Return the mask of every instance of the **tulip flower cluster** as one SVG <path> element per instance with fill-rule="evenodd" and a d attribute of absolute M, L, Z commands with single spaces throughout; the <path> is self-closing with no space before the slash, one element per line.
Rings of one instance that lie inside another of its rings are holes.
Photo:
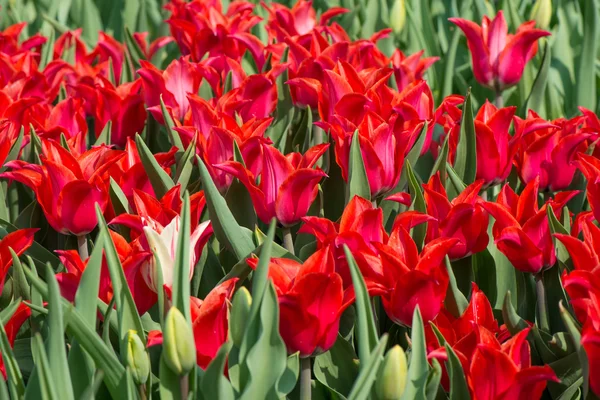
<path fill-rule="evenodd" d="M 496 11 L 492 2 L 456 7 L 437 0 L 388 2 L 342 1 L 336 7 L 310 0 L 271 2 L 183 0 L 128 2 L 85 0 L 34 11 L 7 2 L 10 19 L 35 13 L 32 24 L 0 18 L 0 246 L 0 398 L 255 399 L 368 398 L 381 399 L 573 399 L 600 396 L 600 220 L 600 120 L 596 113 L 596 16 L 600 3 L 552 6 L 551 1 L 506 2 Z M 571 24 L 583 21 L 583 35 L 564 37 Z M 526 11 L 533 21 L 519 20 Z"/>

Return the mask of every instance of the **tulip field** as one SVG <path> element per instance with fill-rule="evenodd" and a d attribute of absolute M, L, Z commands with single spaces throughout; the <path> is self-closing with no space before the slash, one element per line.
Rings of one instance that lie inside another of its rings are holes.
<path fill-rule="evenodd" d="M 600 0 L 0 0 L 0 400 L 158 399 L 169 400 L 346 400 L 595 400 L 600 396 Z"/>

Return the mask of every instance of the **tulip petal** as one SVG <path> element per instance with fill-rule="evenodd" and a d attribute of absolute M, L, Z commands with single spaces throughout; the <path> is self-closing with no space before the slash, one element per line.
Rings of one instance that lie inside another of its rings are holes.
<path fill-rule="evenodd" d="M 64 228 L 75 235 L 80 235 L 89 233 L 97 226 L 97 220 L 95 212 L 96 203 L 103 211 L 108 203 L 108 197 L 106 193 L 91 185 L 86 181 L 76 180 L 66 184 L 58 196 L 57 207 L 58 214 Z"/>

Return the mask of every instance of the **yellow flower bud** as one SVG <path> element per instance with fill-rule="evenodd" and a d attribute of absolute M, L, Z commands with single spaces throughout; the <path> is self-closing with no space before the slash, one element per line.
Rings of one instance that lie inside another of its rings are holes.
<path fill-rule="evenodd" d="M 192 328 L 187 322 L 183 314 L 175 307 L 171 307 L 165 319 L 165 323 L 163 345 L 163 354 L 164 360 L 168 367 L 175 373 L 181 376 L 185 375 L 193 369 L 196 363 L 196 354 L 195 341 Z"/>
<path fill-rule="evenodd" d="M 376 383 L 376 393 L 379 400 L 396 400 L 400 399 L 405 389 L 407 377 L 407 360 L 403 349 L 398 344 L 388 351 L 384 359 L 381 371 Z"/>
<path fill-rule="evenodd" d="M 229 321 L 229 328 L 230 336 L 234 344 L 239 347 L 242 341 L 250 311 L 252 302 L 252 298 L 248 290 L 242 286 L 237 291 L 234 296 Z"/>
<path fill-rule="evenodd" d="M 406 11 L 405 0 L 395 0 L 390 13 L 390 25 L 394 33 L 400 33 L 403 29 L 405 25 L 406 19 Z"/>
<path fill-rule="evenodd" d="M 542 29 L 546 29 L 549 27 L 552 16 L 552 0 L 537 0 L 531 10 L 530 19 L 536 21 L 536 27 Z"/>
<path fill-rule="evenodd" d="M 127 363 L 130 368 L 134 382 L 139 385 L 144 385 L 147 381 L 150 371 L 150 359 L 143 342 L 135 330 L 129 330 L 127 334 Z"/>

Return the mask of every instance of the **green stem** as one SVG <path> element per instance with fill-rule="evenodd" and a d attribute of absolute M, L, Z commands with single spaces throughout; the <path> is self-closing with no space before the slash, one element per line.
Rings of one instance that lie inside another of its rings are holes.
<path fill-rule="evenodd" d="M 294 244 L 291 231 L 289 227 L 285 227 L 282 229 L 283 237 L 283 246 L 287 251 L 293 255 L 295 255 L 294 248 Z"/>
<path fill-rule="evenodd" d="M 497 108 L 502 108 L 504 105 L 504 101 L 502 96 L 502 92 L 500 89 L 496 89 L 495 94 L 495 98 L 494 103 Z"/>
<path fill-rule="evenodd" d="M 80 256 L 80 258 L 84 261 L 88 259 L 89 255 L 86 235 L 82 235 L 77 235 L 78 252 Z"/>
<path fill-rule="evenodd" d="M 300 400 L 311 400 L 311 357 L 301 358 L 301 365 L 300 388 Z"/>
<path fill-rule="evenodd" d="M 549 331 L 548 314 L 547 307 L 546 294 L 544 285 L 543 280 L 543 273 L 541 272 L 535 276 L 536 287 L 537 303 L 538 318 L 539 328 L 547 332 Z"/>

